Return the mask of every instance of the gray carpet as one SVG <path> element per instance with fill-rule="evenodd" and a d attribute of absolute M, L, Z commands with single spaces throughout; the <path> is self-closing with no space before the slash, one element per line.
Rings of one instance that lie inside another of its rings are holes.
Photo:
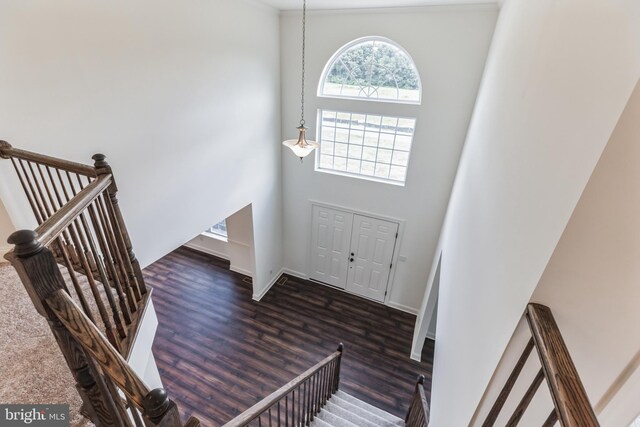
<path fill-rule="evenodd" d="M 14 269 L 6 264 L 0 264 L 0 379 L 0 403 L 11 404 L 27 403 L 34 404 L 70 404 L 71 426 L 93 426 L 79 412 L 81 401 L 75 388 L 72 376 L 45 320 L 36 311 Z"/>

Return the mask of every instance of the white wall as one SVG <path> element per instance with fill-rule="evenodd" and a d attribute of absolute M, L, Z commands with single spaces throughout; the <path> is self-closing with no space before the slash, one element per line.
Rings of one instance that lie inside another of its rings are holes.
<path fill-rule="evenodd" d="M 508 0 L 502 9 L 451 199 L 442 240 L 442 257 L 432 399 L 432 423 L 434 427 L 468 424 L 508 342 L 534 290 L 640 74 L 640 3 L 629 0 L 537 0 Z"/>
<path fill-rule="evenodd" d="M 584 191 L 531 299 L 551 308 L 591 401 L 603 426 L 628 426 L 640 411 L 637 396 L 631 389 L 640 390 L 640 323 L 640 265 L 640 235 L 636 232 L 640 227 L 640 144 L 640 123 L 636 120 L 640 115 L 640 84 L 638 84 Z M 484 417 L 530 335 L 526 326 L 516 331 L 487 391 L 477 425 Z M 506 406 L 504 412 L 508 414 L 513 407 Z M 542 416 L 548 415 L 548 406 Z"/>
<path fill-rule="evenodd" d="M 14 230 L 12 222 L 3 204 L 2 200 L 0 200 L 0 263 L 6 262 L 3 257 L 5 253 L 9 251 L 12 248 L 6 242 L 8 237 Z"/>
<path fill-rule="evenodd" d="M 120 188 L 120 200 L 136 253 L 143 265 L 147 265 L 211 225 L 212 218 L 223 218 L 251 203 L 255 225 L 256 288 L 264 287 L 282 267 L 280 112 L 279 97 L 279 20 L 277 11 L 247 0 L 211 0 L 204 2 L 181 2 L 157 0 L 98 2 L 29 0 L 4 2 L 0 6 L 0 92 L 4 101 L 0 104 L 0 137 L 19 147 L 88 163 L 93 152 L 103 152 L 108 156 Z M 26 223 L 25 206 L 7 202 L 18 187 L 8 185 L 8 162 L 0 162 L 0 192 L 16 225 Z"/>
<path fill-rule="evenodd" d="M 227 234 L 227 238 L 212 235 L 208 233 L 200 234 L 189 241 L 186 246 L 224 259 L 230 261 L 230 270 L 249 276 L 253 278 L 255 271 L 254 240 L 252 209 L 250 204 L 237 212 L 226 218 Z M 212 221 L 216 223 L 220 221 Z"/>
<path fill-rule="evenodd" d="M 231 270 L 253 277 L 255 269 L 254 248 L 254 236 L 252 212 L 252 206 L 250 204 L 227 218 L 228 240 L 228 250 Z"/>
<path fill-rule="evenodd" d="M 497 6 L 461 6 L 329 12 L 312 12 L 307 15 L 306 117 L 310 135 L 315 135 L 316 110 L 322 105 L 326 108 L 357 108 L 352 101 L 340 100 L 333 104 L 315 96 L 320 76 L 327 61 L 343 45 L 357 38 L 373 35 L 386 37 L 398 43 L 407 50 L 414 60 L 421 76 L 423 87 L 422 106 L 418 108 L 416 128 L 406 186 L 404 187 L 315 172 L 313 155 L 301 163 L 289 150 L 283 151 L 283 176 L 285 235 L 284 250 L 286 268 L 306 275 L 310 236 L 311 207 L 309 199 L 406 221 L 399 254 L 406 257 L 406 262 L 398 262 L 388 304 L 413 312 L 417 311 L 424 291 L 429 271 L 429 262 L 433 257 L 455 173 L 497 16 Z M 283 138 L 294 138 L 300 115 L 300 14 L 284 13 L 281 18 L 282 109 Z M 390 114 L 405 115 L 412 107 L 395 104 L 369 103 L 368 107 Z"/>

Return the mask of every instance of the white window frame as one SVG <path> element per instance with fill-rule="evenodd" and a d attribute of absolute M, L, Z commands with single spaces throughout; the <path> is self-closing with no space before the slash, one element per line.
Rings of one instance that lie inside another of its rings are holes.
<path fill-rule="evenodd" d="M 379 36 L 367 36 L 353 40 L 346 44 L 336 51 L 325 65 L 318 85 L 317 96 L 321 98 L 342 99 L 347 99 L 361 101 L 415 105 L 421 105 L 422 101 L 422 80 L 419 72 L 412 57 L 402 46 L 388 38 Z M 369 41 L 377 41 L 389 44 L 396 48 L 406 55 L 411 61 L 418 80 L 418 100 L 400 100 L 359 97 L 343 95 L 325 95 L 323 90 L 327 76 L 337 59 L 341 56 L 348 50 L 354 46 Z"/>
<path fill-rule="evenodd" d="M 408 155 L 405 178 L 403 182 L 345 171 L 324 168 L 320 168 L 321 148 L 316 152 L 314 171 L 319 172 L 404 187 L 407 182 L 415 140 L 415 134 L 418 127 L 418 115 L 420 106 L 422 102 L 422 81 L 416 65 L 412 57 L 401 45 L 387 38 L 378 36 L 368 36 L 353 40 L 346 44 L 336 51 L 325 65 L 318 85 L 317 94 L 318 105 L 316 127 L 316 139 L 321 145 L 322 125 L 322 111 L 333 111 L 354 114 L 380 115 L 415 120 L 414 129 L 411 145 Z M 407 55 L 413 64 L 418 78 L 419 92 L 419 101 L 409 101 L 335 95 L 323 95 L 322 91 L 327 75 L 340 55 L 353 46 L 368 41 L 380 41 L 391 44 Z"/>

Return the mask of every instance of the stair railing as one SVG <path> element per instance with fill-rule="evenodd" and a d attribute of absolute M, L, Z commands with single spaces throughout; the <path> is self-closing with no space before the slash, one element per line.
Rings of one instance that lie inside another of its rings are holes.
<path fill-rule="evenodd" d="M 338 391 L 343 344 L 340 344 L 335 352 L 277 390 L 227 423 L 222 427 L 239 427 L 253 425 L 257 426 L 282 427 L 309 425 L 331 397 Z"/>
<path fill-rule="evenodd" d="M 420 375 L 417 380 L 413 397 L 405 419 L 405 425 L 408 427 L 427 427 L 429 420 L 429 414 L 430 412 L 424 388 L 424 383 L 425 379 L 424 375 Z"/>
<path fill-rule="evenodd" d="M 97 154 L 93 157 L 95 164 L 91 166 L 52 157 L 15 148 L 5 141 L 0 141 L 0 158 L 10 159 L 27 201 L 39 226 L 36 230 L 39 243 L 52 251 L 58 264 L 64 267 L 65 287 L 78 302 L 87 316 L 104 331 L 112 344 L 126 357 L 129 351 L 150 294 L 145 284 L 140 266 L 133 252 L 131 242 L 118 204 L 116 183 L 104 155 Z M 5 256 L 21 273 L 14 254 L 10 253 Z M 28 282 L 22 272 L 23 283 L 31 295 Z M 44 315 L 42 308 L 34 301 L 39 312 Z"/>
<path fill-rule="evenodd" d="M 489 427 L 494 425 L 522 370 L 530 354 L 535 346 L 542 366 L 517 406 L 506 425 L 511 426 L 517 426 L 543 380 L 547 382 L 554 406 L 543 426 L 550 427 L 554 425 L 559 421 L 562 427 L 595 427 L 599 424 L 582 383 L 550 309 L 540 304 L 529 304 L 525 314 L 532 336 L 515 365 L 490 411 L 482 426 Z"/>
<path fill-rule="evenodd" d="M 39 311 L 46 317 L 76 380 L 76 384 L 85 404 L 84 408 L 93 422 L 100 427 L 198 427 L 200 422 L 193 417 L 183 426 L 176 404 L 167 395 L 164 389 L 149 390 L 143 381 L 133 370 L 121 354 L 109 341 L 98 327 L 74 301 L 69 294 L 53 253 L 45 245 L 50 239 L 54 239 L 63 227 L 57 222 L 46 222 L 40 227 L 41 235 L 29 230 L 18 231 L 9 238 L 14 245 L 12 261 L 28 285 L 30 295 Z M 94 199 L 108 183 L 109 177 L 96 179 L 94 187 L 87 187 L 86 192 L 78 194 L 82 198 Z M 79 208 L 65 206 L 55 214 L 70 221 L 78 212 Z M 79 201 L 70 206 L 81 206 Z"/>

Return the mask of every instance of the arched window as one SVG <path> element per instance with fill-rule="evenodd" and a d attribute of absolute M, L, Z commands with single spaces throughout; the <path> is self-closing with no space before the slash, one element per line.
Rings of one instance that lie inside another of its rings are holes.
<path fill-rule="evenodd" d="M 342 48 L 333 56 L 325 68 L 319 89 L 319 96 L 389 101 L 419 104 L 421 96 L 421 87 L 419 75 L 411 58 L 400 46 L 387 39 L 376 37 L 355 40 Z"/>
<path fill-rule="evenodd" d="M 411 110 L 416 112 L 421 101 L 421 82 L 415 64 L 407 52 L 392 41 L 379 37 L 368 37 L 350 42 L 334 54 L 325 67 L 318 89 L 318 96 L 325 98 L 344 98 L 361 101 L 357 103 L 340 101 L 324 102 L 329 107 L 318 110 L 318 139 L 320 148 L 316 158 L 316 170 L 401 185 L 405 183 L 416 121 L 415 117 L 400 117 L 391 106 L 374 108 L 369 102 L 414 104 Z M 357 107 L 357 111 L 348 111 L 343 107 L 349 105 L 349 110 Z"/>

